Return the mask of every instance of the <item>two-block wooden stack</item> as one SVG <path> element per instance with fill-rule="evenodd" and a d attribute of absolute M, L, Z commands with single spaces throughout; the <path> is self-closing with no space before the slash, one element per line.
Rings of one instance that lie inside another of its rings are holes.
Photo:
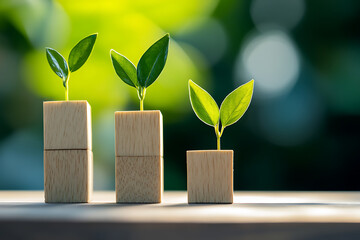
<path fill-rule="evenodd" d="M 120 111 L 115 113 L 115 146 L 116 158 L 115 162 L 116 200 L 119 203 L 160 203 L 162 199 L 163 189 L 163 123 L 161 111 Z"/>
<path fill-rule="evenodd" d="M 91 108 L 87 101 L 55 101 L 53 102 L 44 102 L 43 106 L 44 114 L 44 182 L 45 202 L 52 203 L 73 203 L 77 202 L 81 203 L 90 202 L 93 188 L 93 164 L 92 141 L 91 118 Z"/>

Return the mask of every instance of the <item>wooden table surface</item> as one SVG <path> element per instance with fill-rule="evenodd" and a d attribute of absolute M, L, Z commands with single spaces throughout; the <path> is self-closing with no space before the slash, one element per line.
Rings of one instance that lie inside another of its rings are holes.
<path fill-rule="evenodd" d="M 115 192 L 95 192 L 91 204 L 45 204 L 42 191 L 0 191 L 0 239 L 104 239 L 108 238 L 125 239 L 235 239 L 239 237 L 250 239 L 360 239 L 360 192 L 235 192 L 234 199 L 234 204 L 187 204 L 186 192 L 165 192 L 163 204 L 115 204 Z"/>

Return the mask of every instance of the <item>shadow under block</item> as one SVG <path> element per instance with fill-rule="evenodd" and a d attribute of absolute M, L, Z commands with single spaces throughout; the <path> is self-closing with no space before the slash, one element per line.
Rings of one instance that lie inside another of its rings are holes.
<path fill-rule="evenodd" d="M 163 158 L 159 156 L 154 156 L 152 157 L 116 157 L 116 161 L 115 165 L 116 171 L 116 202 L 121 203 L 161 203 L 163 192 Z"/>
<path fill-rule="evenodd" d="M 44 182 L 45 202 L 50 203 L 85 203 L 90 201 L 93 189 L 93 156 L 92 151 L 88 150 L 44 150 Z"/>
<path fill-rule="evenodd" d="M 116 190 L 116 201 L 119 203 L 160 203 L 162 199 L 163 189 L 163 125 L 162 116 L 160 111 L 123 111 L 115 113 L 115 144 L 116 162 L 115 166 Z"/>
<path fill-rule="evenodd" d="M 88 150 L 92 149 L 91 113 L 91 108 L 87 101 L 52 101 L 43 103 L 44 117 L 44 150 L 74 149 L 79 150 L 79 149 Z"/>
<path fill-rule="evenodd" d="M 156 110 L 157 111 L 125 111 L 115 112 L 115 148 L 116 156 L 163 156 L 163 126 L 162 115 L 160 111 Z"/>
<path fill-rule="evenodd" d="M 190 203 L 233 203 L 233 150 L 207 150 L 205 151 L 187 151 L 187 179 L 188 201 Z"/>

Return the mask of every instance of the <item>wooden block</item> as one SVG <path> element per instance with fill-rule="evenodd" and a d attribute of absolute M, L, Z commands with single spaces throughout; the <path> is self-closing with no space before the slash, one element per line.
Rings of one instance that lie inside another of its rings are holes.
<path fill-rule="evenodd" d="M 119 203 L 160 203 L 162 199 L 163 189 L 163 158 L 159 156 L 154 156 L 150 157 L 116 157 L 116 162 L 115 166 L 116 170 L 115 174 L 116 178 L 116 201 Z"/>
<path fill-rule="evenodd" d="M 43 102 L 44 118 L 44 150 L 57 150 L 76 149 L 91 150 L 92 148 L 91 112 L 91 108 L 87 101 L 52 101 L 52 102 Z"/>
<path fill-rule="evenodd" d="M 160 111 L 129 111 L 125 112 L 115 112 L 115 139 L 116 169 L 115 173 L 116 183 L 116 201 L 119 203 L 160 203 L 162 198 L 163 186 L 163 125 L 162 116 Z"/>
<path fill-rule="evenodd" d="M 93 189 L 93 156 L 92 151 L 88 150 L 46 150 L 44 153 L 44 180 L 45 202 L 50 203 L 85 203 L 90 201 Z"/>
<path fill-rule="evenodd" d="M 233 203 L 233 150 L 207 150 L 205 151 L 187 151 L 187 178 L 188 200 L 189 203 Z"/>
<path fill-rule="evenodd" d="M 161 111 L 127 111 L 115 112 L 115 148 L 116 156 L 163 156 L 163 124 Z"/>

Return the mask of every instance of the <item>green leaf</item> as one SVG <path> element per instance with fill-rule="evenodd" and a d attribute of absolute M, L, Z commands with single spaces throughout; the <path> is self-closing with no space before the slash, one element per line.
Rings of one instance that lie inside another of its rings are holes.
<path fill-rule="evenodd" d="M 211 96 L 211 95 L 191 80 L 189 80 L 189 91 L 190 101 L 193 109 L 198 118 L 204 122 L 205 123 L 211 126 L 216 126 L 219 122 L 219 110 L 218 106 L 215 101 Z"/>
<path fill-rule="evenodd" d="M 137 88 L 138 86 L 136 69 L 132 62 L 129 60 L 124 56 L 118 53 L 114 50 L 112 49 L 110 52 L 111 58 L 115 71 L 120 78 L 122 80 L 127 84 L 133 87 Z"/>
<path fill-rule="evenodd" d="M 63 56 L 58 52 L 55 50 L 51 48 L 46 48 L 46 53 L 47 59 L 52 70 L 61 78 L 62 78 L 64 87 L 66 87 L 66 83 L 69 73 L 69 71 L 67 63 Z"/>
<path fill-rule="evenodd" d="M 94 46 L 97 37 L 97 33 L 86 37 L 76 44 L 69 54 L 69 67 L 71 72 L 75 72 L 77 70 L 86 62 L 90 55 Z"/>
<path fill-rule="evenodd" d="M 144 53 L 139 62 L 137 68 L 137 73 L 138 81 L 139 85 L 145 88 L 149 86 L 157 79 L 164 67 L 167 59 L 169 42 L 169 34 L 167 34 L 156 42 Z"/>
<path fill-rule="evenodd" d="M 224 100 L 221 105 L 220 110 L 220 117 L 222 126 L 225 127 L 235 123 L 242 117 L 248 108 L 250 104 L 252 98 L 254 85 L 254 80 L 252 80 L 247 83 L 242 85 L 230 93 Z"/>

